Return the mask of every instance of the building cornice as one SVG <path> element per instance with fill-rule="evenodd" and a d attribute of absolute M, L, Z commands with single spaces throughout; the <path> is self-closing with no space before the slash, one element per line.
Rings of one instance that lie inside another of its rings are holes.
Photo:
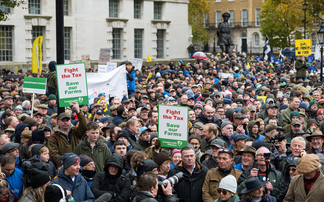
<path fill-rule="evenodd" d="M 162 20 L 151 20 L 151 22 L 155 24 L 159 23 L 163 23 L 170 24 L 171 22 L 172 21 Z"/>
<path fill-rule="evenodd" d="M 39 18 L 43 18 L 48 20 L 52 18 L 52 16 L 42 15 L 24 15 L 24 18 L 27 19 Z"/>
<path fill-rule="evenodd" d="M 130 19 L 116 18 L 106 18 L 106 20 L 107 22 L 120 21 L 126 22 Z"/>

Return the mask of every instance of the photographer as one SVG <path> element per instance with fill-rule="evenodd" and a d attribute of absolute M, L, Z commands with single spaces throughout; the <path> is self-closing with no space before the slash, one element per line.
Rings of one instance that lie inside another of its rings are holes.
<path fill-rule="evenodd" d="M 147 172 L 145 173 L 139 177 L 138 182 L 138 192 L 134 200 L 132 201 L 138 202 L 142 202 L 147 201 L 154 202 L 158 200 L 154 199 L 157 197 L 159 187 L 158 184 L 158 175 L 155 174 L 151 172 Z M 166 188 L 162 185 L 161 187 L 166 197 L 164 201 L 167 202 L 174 202 L 176 201 L 176 197 L 172 194 L 172 188 L 169 182 L 167 182 L 167 186 Z"/>
<path fill-rule="evenodd" d="M 252 177 L 257 177 L 263 182 L 268 182 L 265 184 L 265 188 L 270 191 L 272 196 L 276 196 L 279 192 L 280 183 L 282 175 L 282 173 L 274 168 L 274 167 L 270 165 L 270 168 L 267 168 L 267 161 L 270 161 L 271 155 L 269 150 L 265 147 L 261 147 L 257 150 L 256 155 L 256 163 L 253 165 L 248 169 L 243 172 L 238 181 L 238 186 L 239 184 L 237 191 L 240 196 L 243 193 L 241 192 L 245 187 L 246 189 L 245 181 Z M 266 177 L 267 173 L 268 171 L 268 177 Z"/>

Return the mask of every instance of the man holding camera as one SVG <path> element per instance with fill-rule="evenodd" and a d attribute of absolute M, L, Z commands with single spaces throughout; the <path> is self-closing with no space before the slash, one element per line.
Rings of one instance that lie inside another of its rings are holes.
<path fill-rule="evenodd" d="M 269 124 L 265 127 L 264 136 L 265 134 L 265 139 L 262 141 L 267 142 L 270 144 L 269 142 L 271 137 L 272 137 L 278 134 L 277 129 L 279 127 L 273 124 Z"/>
<path fill-rule="evenodd" d="M 173 176 L 179 172 L 183 172 L 184 179 L 179 183 L 174 185 L 174 188 L 180 201 L 193 202 L 202 202 L 202 192 L 201 188 L 204 182 L 206 174 L 208 170 L 205 166 L 196 161 L 194 148 L 190 146 L 186 146 L 181 149 L 181 154 L 182 160 L 179 164 L 169 171 L 168 178 Z"/>
<path fill-rule="evenodd" d="M 158 188 L 159 190 L 158 183 L 158 175 L 155 174 L 151 172 L 147 172 L 145 173 L 139 177 L 138 182 L 138 192 L 134 200 L 134 201 L 138 202 L 147 201 L 153 202 L 157 202 L 156 198 L 158 194 Z M 167 187 L 164 187 L 164 185 L 161 185 L 163 192 L 166 197 L 164 201 L 170 202 L 174 202 L 177 201 L 175 196 L 173 195 L 172 194 L 172 188 L 169 181 L 167 183 Z"/>
<path fill-rule="evenodd" d="M 271 165 L 267 168 L 268 165 L 267 160 L 270 164 L 271 155 L 269 150 L 265 147 L 260 147 L 256 152 L 256 164 L 253 165 L 248 169 L 243 172 L 238 181 L 238 185 L 239 185 L 237 189 L 238 194 L 241 195 L 241 191 L 245 188 L 246 188 L 245 181 L 250 178 L 253 177 L 259 177 L 260 181 L 263 182 L 268 182 L 265 186 L 266 189 L 270 191 L 272 196 L 276 196 L 279 192 L 280 185 L 282 174 L 281 172 L 277 170 L 272 166 Z M 266 178 L 266 176 L 267 171 L 268 172 L 268 176 Z"/>

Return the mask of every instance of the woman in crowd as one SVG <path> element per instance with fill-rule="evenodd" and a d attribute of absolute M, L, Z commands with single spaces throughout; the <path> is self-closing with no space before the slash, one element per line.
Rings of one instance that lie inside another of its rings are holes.
<path fill-rule="evenodd" d="M 276 198 L 265 193 L 264 187 L 267 182 L 261 182 L 258 177 L 253 177 L 245 181 L 246 187 L 248 187 L 244 189 L 240 192 L 243 194 L 243 199 L 239 202 L 251 202 L 255 201 L 262 202 L 275 202 L 277 201 Z"/>
<path fill-rule="evenodd" d="M 236 194 L 237 186 L 236 178 L 235 177 L 231 175 L 228 175 L 222 179 L 219 185 L 218 191 L 220 194 L 220 198 L 219 198 L 214 202 L 239 202 L 239 198 Z"/>

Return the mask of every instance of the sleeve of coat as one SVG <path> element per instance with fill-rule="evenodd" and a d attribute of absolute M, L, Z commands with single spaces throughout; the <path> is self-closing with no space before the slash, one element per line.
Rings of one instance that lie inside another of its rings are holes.
<path fill-rule="evenodd" d="M 241 192 L 245 187 L 246 189 L 245 180 L 246 180 L 250 178 L 250 174 L 251 173 L 247 172 L 251 170 L 247 170 L 243 172 L 240 177 L 238 181 L 238 185 L 237 190 L 238 195 L 241 196 Z"/>
<path fill-rule="evenodd" d="M 214 201 L 209 192 L 210 192 L 209 188 L 210 174 L 212 172 L 208 171 L 205 177 L 205 178 L 202 189 L 202 196 L 203 202 L 214 202 Z"/>
<path fill-rule="evenodd" d="M 294 193 L 295 185 L 294 187 L 295 182 L 300 176 L 296 177 L 294 177 L 291 181 L 289 185 L 289 187 L 286 195 L 283 201 L 284 202 L 293 202 L 295 201 L 295 197 Z"/>
<path fill-rule="evenodd" d="M 117 195 L 118 196 L 114 198 L 110 201 L 113 202 L 121 202 L 128 201 L 130 200 L 131 192 L 132 194 L 130 179 L 126 177 L 123 178 L 126 179 L 118 184 L 121 184 L 122 188 L 120 189 L 121 191 L 121 193 Z"/>
<path fill-rule="evenodd" d="M 81 141 L 75 148 L 73 152 L 74 153 L 79 156 L 81 153 L 81 148 L 80 145 L 81 147 L 80 143 L 81 145 Z"/>
<path fill-rule="evenodd" d="M 80 140 L 84 135 L 85 133 L 86 135 L 87 127 L 87 121 L 85 116 L 82 110 L 81 109 L 79 114 L 77 114 L 79 122 L 79 126 L 75 128 L 74 129 L 76 133 L 75 133 Z"/>
<path fill-rule="evenodd" d="M 280 192 L 280 184 L 282 183 L 275 183 L 277 184 L 273 186 L 273 189 L 271 193 L 272 196 L 277 196 Z M 279 171 L 278 171 L 276 176 L 277 176 L 276 182 L 280 182 L 281 181 L 282 173 Z"/>
<path fill-rule="evenodd" d="M 51 141 L 51 137 L 48 141 L 48 147 L 50 155 L 51 162 L 52 161 L 54 164 L 55 166 L 58 159 L 60 156 L 58 146 L 52 139 Z"/>
<path fill-rule="evenodd" d="M 103 159 L 105 163 L 107 161 L 112 154 L 110 150 L 106 144 L 103 144 L 106 149 L 105 148 L 106 151 L 105 152 L 106 154 L 104 159 Z"/>
<path fill-rule="evenodd" d="M 103 194 L 108 192 L 106 191 L 100 190 L 101 185 L 100 184 L 100 180 L 102 176 L 103 178 L 105 174 L 103 172 L 101 173 L 100 173 L 96 175 L 95 176 L 92 182 L 91 189 L 92 192 L 96 199 L 100 197 Z"/>
<path fill-rule="evenodd" d="M 84 184 L 86 191 L 85 190 L 86 196 L 86 200 L 82 201 L 85 202 L 94 202 L 95 200 L 95 198 L 89 186 L 88 187 L 88 183 L 86 183 Z"/>

